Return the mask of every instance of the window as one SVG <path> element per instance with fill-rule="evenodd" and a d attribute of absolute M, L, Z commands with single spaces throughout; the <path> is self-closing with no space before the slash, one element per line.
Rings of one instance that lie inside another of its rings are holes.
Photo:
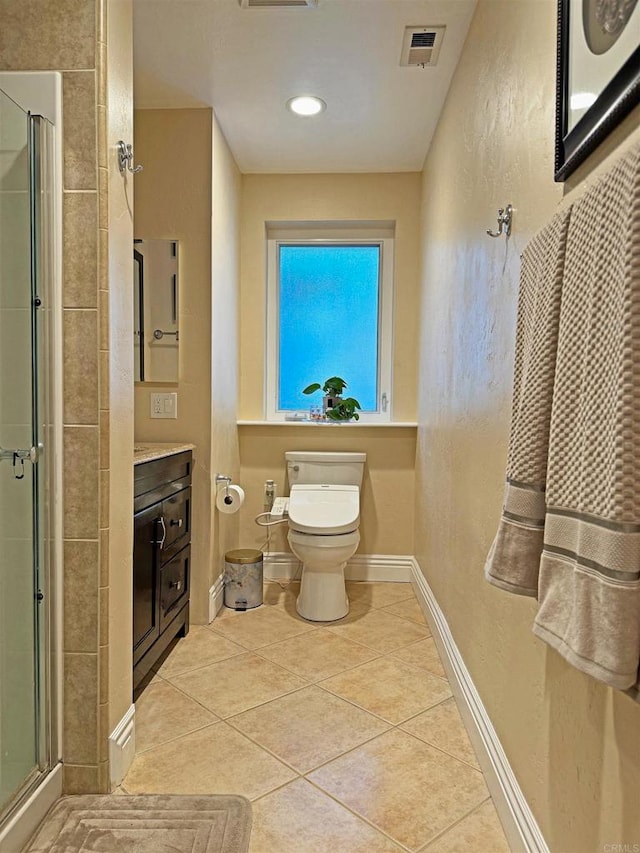
<path fill-rule="evenodd" d="M 361 405 L 360 418 L 361 422 L 390 421 L 391 417 L 393 262 L 393 230 L 385 222 L 385 227 L 353 229 L 323 228 L 269 229 L 268 234 L 268 311 L 266 384 L 268 420 L 283 420 L 297 413 L 307 413 L 311 404 L 320 404 L 321 394 L 306 397 L 301 390 L 310 384 L 338 374 L 349 384 L 344 394 L 357 398 Z"/>

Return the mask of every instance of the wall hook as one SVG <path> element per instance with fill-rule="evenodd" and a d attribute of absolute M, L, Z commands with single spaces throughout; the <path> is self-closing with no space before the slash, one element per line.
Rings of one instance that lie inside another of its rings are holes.
<path fill-rule="evenodd" d="M 500 236 L 504 233 L 506 237 L 509 237 L 511 233 L 513 209 L 512 204 L 507 204 L 506 208 L 502 208 L 498 209 L 497 221 L 498 223 L 498 230 L 496 233 L 488 229 L 486 233 L 493 238 L 496 238 Z"/>
<path fill-rule="evenodd" d="M 131 173 L 134 174 L 142 171 L 143 167 L 142 165 L 133 166 L 133 153 L 132 144 L 127 144 L 121 139 L 117 144 L 118 162 L 119 170 L 123 175 L 127 170 Z"/>

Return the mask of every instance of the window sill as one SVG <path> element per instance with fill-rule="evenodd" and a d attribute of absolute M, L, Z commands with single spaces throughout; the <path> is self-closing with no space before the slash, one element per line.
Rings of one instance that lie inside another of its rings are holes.
<path fill-rule="evenodd" d="M 244 420 L 238 420 L 236 424 L 240 427 L 246 426 L 257 427 L 297 427 L 317 429 L 318 428 L 348 428 L 365 429 L 372 428 L 376 429 L 383 428 L 417 428 L 417 422 L 358 422 L 354 421 L 348 422 L 336 422 L 332 423 L 326 422 L 296 420 L 288 421 Z"/>

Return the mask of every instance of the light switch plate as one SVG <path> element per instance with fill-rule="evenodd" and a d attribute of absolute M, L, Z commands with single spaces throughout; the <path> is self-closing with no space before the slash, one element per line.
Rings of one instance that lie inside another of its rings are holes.
<path fill-rule="evenodd" d="M 177 419 L 177 392 L 171 392 L 169 393 L 150 393 L 150 418 L 164 418 Z"/>

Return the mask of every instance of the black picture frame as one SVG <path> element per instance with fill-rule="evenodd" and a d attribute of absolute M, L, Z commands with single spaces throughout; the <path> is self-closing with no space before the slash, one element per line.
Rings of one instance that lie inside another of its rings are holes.
<path fill-rule="evenodd" d="M 568 126 L 570 98 L 569 81 L 570 58 L 572 49 L 569 23 L 572 0 L 558 0 L 557 41 L 556 108 L 555 157 L 554 180 L 561 183 L 595 150 L 606 137 L 640 101 L 640 44 L 623 62 L 617 71 L 600 92 L 597 98 L 570 131 Z"/>

